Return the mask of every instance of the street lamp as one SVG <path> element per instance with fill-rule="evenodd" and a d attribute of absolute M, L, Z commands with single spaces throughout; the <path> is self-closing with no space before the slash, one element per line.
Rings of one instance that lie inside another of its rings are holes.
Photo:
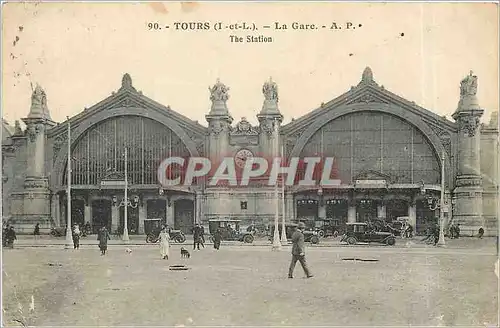
<path fill-rule="evenodd" d="M 125 195 L 125 196 L 118 204 L 118 198 L 115 196 L 113 196 L 113 202 L 118 208 L 120 207 L 124 207 L 124 229 L 122 239 L 124 241 L 129 241 L 127 215 L 128 215 L 128 207 L 133 208 L 137 208 L 139 204 L 140 198 L 139 200 L 139 196 L 135 195 L 132 200 L 128 199 L 127 195 Z"/>

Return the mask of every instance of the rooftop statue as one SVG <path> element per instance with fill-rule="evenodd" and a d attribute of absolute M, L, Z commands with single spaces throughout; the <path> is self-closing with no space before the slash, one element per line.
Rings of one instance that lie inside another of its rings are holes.
<path fill-rule="evenodd" d="M 32 107 L 36 107 L 38 108 L 43 109 L 47 107 L 47 99 L 45 91 L 43 90 L 39 84 L 37 84 L 32 94 L 32 99 L 31 97 L 32 103 Z"/>
<path fill-rule="evenodd" d="M 219 80 L 218 78 L 214 86 L 209 88 L 210 94 L 211 92 L 210 99 L 212 101 L 227 101 L 229 97 L 228 93 L 229 89 L 227 86 L 220 82 L 220 78 Z"/>
<path fill-rule="evenodd" d="M 470 71 L 470 74 L 464 78 L 461 82 L 460 89 L 460 95 L 461 97 L 468 96 L 475 96 L 477 92 L 477 76 L 473 75 L 473 71 Z"/>
<path fill-rule="evenodd" d="M 273 100 L 278 101 L 278 87 L 276 83 L 270 78 L 269 81 L 265 82 L 262 89 L 263 95 L 264 93 L 265 100 Z"/>

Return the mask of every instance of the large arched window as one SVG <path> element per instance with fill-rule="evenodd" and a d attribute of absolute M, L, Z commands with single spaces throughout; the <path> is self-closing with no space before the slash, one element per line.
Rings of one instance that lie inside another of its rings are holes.
<path fill-rule="evenodd" d="M 94 126 L 84 133 L 72 150 L 72 185 L 98 185 L 102 179 L 114 172 L 124 174 L 124 151 L 126 146 L 128 150 L 128 175 L 130 184 L 158 184 L 157 177 L 157 169 L 162 160 L 169 156 L 177 156 L 184 157 L 189 156 L 189 152 L 180 138 L 171 130 L 164 125 L 152 119 L 136 116 L 120 116 L 102 122 Z M 62 183 L 66 184 L 66 169 Z"/>
<path fill-rule="evenodd" d="M 390 177 L 393 183 L 417 183 L 421 181 L 430 184 L 437 184 L 440 180 L 440 168 L 438 159 L 430 143 L 420 130 L 397 116 L 379 112 L 363 111 L 343 116 L 327 123 L 310 138 L 301 152 L 301 157 L 319 155 L 335 157 L 338 176 L 344 183 L 351 183 L 359 174 L 371 171 L 379 172 Z"/>

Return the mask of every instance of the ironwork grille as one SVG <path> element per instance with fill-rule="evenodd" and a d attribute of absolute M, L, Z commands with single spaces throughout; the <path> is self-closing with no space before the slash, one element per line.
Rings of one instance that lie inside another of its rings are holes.
<path fill-rule="evenodd" d="M 72 185 L 98 185 L 102 179 L 114 173 L 124 174 L 124 151 L 126 146 L 128 153 L 128 176 L 130 184 L 137 184 L 154 185 L 159 184 L 157 177 L 157 169 L 162 160 L 170 156 L 188 157 L 190 153 L 180 138 L 171 130 L 164 125 L 152 119 L 136 116 L 121 116 L 106 120 L 86 131 L 72 150 Z M 67 168 L 65 171 L 62 184 L 67 183 L 66 176 Z"/>
<path fill-rule="evenodd" d="M 343 116 L 326 124 L 311 137 L 302 151 L 301 157 L 310 156 L 335 156 L 338 174 L 343 183 L 351 183 L 360 173 L 375 171 L 388 175 L 396 183 L 417 183 L 421 181 L 431 184 L 440 183 L 440 166 L 438 158 L 432 147 L 422 132 L 405 121 L 393 115 L 377 112 L 368 112 L 364 111 Z"/>

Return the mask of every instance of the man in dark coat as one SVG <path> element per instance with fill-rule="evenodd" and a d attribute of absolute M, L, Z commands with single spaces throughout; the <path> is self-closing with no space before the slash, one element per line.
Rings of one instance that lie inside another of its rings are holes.
<path fill-rule="evenodd" d="M 217 228 L 213 235 L 214 239 L 214 248 L 217 250 L 219 250 L 221 244 L 222 238 L 221 232 L 219 228 Z"/>
<path fill-rule="evenodd" d="M 299 261 L 305 273 L 307 278 L 313 277 L 307 265 L 305 257 L 305 244 L 303 230 L 305 229 L 305 225 L 302 221 L 298 224 L 298 228 L 292 235 L 292 258 L 289 269 L 288 278 L 293 278 L 293 272 L 297 261 Z"/>
<path fill-rule="evenodd" d="M 34 234 L 34 236 L 35 240 L 39 238 L 40 234 L 40 227 L 38 222 L 35 226 L 33 234 Z"/>
<path fill-rule="evenodd" d="M 107 250 L 107 241 L 110 240 L 110 236 L 105 226 L 103 226 L 99 231 L 98 233 L 99 247 L 101 251 L 101 255 L 105 255 L 105 254 Z"/>
<path fill-rule="evenodd" d="M 6 237 L 5 235 L 7 242 L 7 247 L 12 248 L 13 248 L 14 244 L 14 240 L 17 240 L 17 237 L 13 226 L 10 226 L 7 230 Z"/>

